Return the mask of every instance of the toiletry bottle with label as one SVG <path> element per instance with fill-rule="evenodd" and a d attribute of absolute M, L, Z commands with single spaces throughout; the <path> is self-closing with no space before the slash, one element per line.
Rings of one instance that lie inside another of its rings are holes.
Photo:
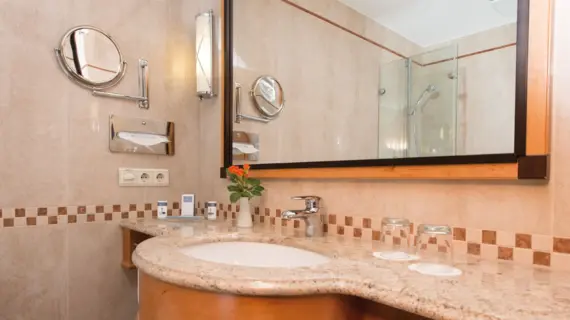
<path fill-rule="evenodd" d="M 159 219 L 163 219 L 167 218 L 168 214 L 167 215 L 168 211 L 167 206 L 168 206 L 167 201 L 158 201 L 157 206 L 157 216 Z"/>
<path fill-rule="evenodd" d="M 210 220 L 216 220 L 217 214 L 217 202 L 215 201 L 207 201 L 205 205 L 206 205 L 206 211 L 207 219 Z"/>

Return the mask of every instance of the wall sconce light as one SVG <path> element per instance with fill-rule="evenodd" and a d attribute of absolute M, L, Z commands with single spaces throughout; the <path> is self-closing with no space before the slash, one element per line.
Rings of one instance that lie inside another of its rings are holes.
<path fill-rule="evenodd" d="M 214 54 L 214 17 L 213 10 L 209 10 L 208 12 L 202 13 L 196 16 L 196 66 L 197 94 L 200 99 L 216 97 L 214 86 L 214 72 L 215 68 L 214 63 L 215 59 Z"/>

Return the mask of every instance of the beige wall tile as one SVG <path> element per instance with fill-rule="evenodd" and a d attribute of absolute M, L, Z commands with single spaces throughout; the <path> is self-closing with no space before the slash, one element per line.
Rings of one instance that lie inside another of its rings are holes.
<path fill-rule="evenodd" d="M 68 227 L 69 281 L 68 285 L 69 299 L 69 319 L 97 320 L 102 319 L 134 319 L 138 308 L 136 298 L 136 271 L 125 271 L 120 267 L 121 251 L 121 231 L 117 222 L 109 223 L 77 224 Z"/>
<path fill-rule="evenodd" d="M 4 228 L 0 233 L 0 270 L 1 274 L 0 283 L 0 319 L 68 319 L 67 308 L 67 295 L 68 253 L 66 249 L 68 236 L 66 226 L 35 226 L 37 227 L 13 228 Z"/>
<path fill-rule="evenodd" d="M 533 251 L 529 249 L 515 248 L 514 247 L 513 256 L 513 261 L 517 263 L 529 265 L 533 265 Z"/>

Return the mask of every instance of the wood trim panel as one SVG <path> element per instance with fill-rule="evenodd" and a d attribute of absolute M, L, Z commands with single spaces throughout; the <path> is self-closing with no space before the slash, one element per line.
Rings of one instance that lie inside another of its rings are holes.
<path fill-rule="evenodd" d="M 553 0 L 530 0 L 529 42 L 528 85 L 527 118 L 526 149 L 526 155 L 547 155 L 550 151 L 550 75 L 551 53 L 552 14 L 553 4 Z"/>
<path fill-rule="evenodd" d="M 131 257 L 134 250 L 133 249 L 133 242 L 131 230 L 124 228 L 122 228 L 122 259 L 121 266 L 125 269 L 129 270 L 132 269 L 136 269 L 136 267 L 133 263 Z"/>
<path fill-rule="evenodd" d="M 139 320 L 209 320 L 213 319 L 236 320 L 341 320 L 351 319 L 374 320 L 423 320 L 427 318 L 362 299 L 348 296 L 328 294 L 318 295 L 282 296 L 244 296 L 204 291 L 181 287 L 161 281 L 141 272 L 139 281 L 140 295 L 140 301 Z"/>
<path fill-rule="evenodd" d="M 455 165 L 413 166 L 375 167 L 333 168 L 280 169 L 260 170 L 251 170 L 250 176 L 256 178 L 289 179 L 397 179 L 434 179 L 457 180 L 477 179 L 490 180 L 516 180 L 518 177 L 518 163 L 508 163 L 506 164 L 489 164 Z"/>

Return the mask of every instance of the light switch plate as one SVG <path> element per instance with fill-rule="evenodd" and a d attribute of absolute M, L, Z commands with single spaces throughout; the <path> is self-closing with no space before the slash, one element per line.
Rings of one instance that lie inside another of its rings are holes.
<path fill-rule="evenodd" d="M 118 180 L 119 186 L 126 187 L 164 187 L 169 186 L 170 179 L 169 178 L 169 169 L 153 169 L 131 168 L 118 168 Z"/>

